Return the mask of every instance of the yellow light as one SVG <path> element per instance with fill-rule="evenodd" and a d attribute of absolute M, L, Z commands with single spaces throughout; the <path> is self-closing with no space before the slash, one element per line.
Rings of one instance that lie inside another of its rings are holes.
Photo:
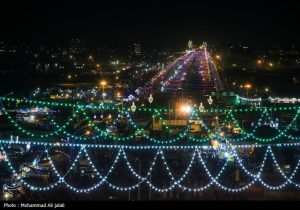
<path fill-rule="evenodd" d="M 104 86 L 108 83 L 106 81 L 102 81 L 99 83 L 103 86 Z"/>
<path fill-rule="evenodd" d="M 220 60 L 222 58 L 218 55 L 216 55 L 216 59 Z"/>
<path fill-rule="evenodd" d="M 90 131 L 88 131 L 90 130 L 86 131 L 86 135 L 90 135 Z"/>
<path fill-rule="evenodd" d="M 211 143 L 212 143 L 213 149 L 217 149 L 217 148 L 219 144 L 220 143 L 216 140 L 212 140 Z"/>
<path fill-rule="evenodd" d="M 273 63 L 270 62 L 269 65 L 271 67 L 273 67 Z"/>
<path fill-rule="evenodd" d="M 269 88 L 265 88 L 265 92 L 269 92 Z"/>
<path fill-rule="evenodd" d="M 88 58 L 90 60 L 94 59 L 93 58 L 91 54 Z"/>
<path fill-rule="evenodd" d="M 73 77 L 70 75 L 68 75 L 68 79 L 71 79 Z"/>
<path fill-rule="evenodd" d="M 117 92 L 117 97 L 121 97 L 121 93 L 119 92 Z"/>
<path fill-rule="evenodd" d="M 263 61 L 259 60 L 258 59 L 257 64 L 261 64 L 262 62 Z"/>
<path fill-rule="evenodd" d="M 249 89 L 253 86 L 251 84 L 245 84 L 245 88 Z"/>
<path fill-rule="evenodd" d="M 91 100 L 92 101 L 95 99 L 92 97 Z"/>
<path fill-rule="evenodd" d="M 189 105 L 184 105 L 181 107 L 181 111 L 185 113 L 190 113 L 192 109 Z"/>
<path fill-rule="evenodd" d="M 97 64 L 96 67 L 99 68 L 100 66 L 100 64 Z"/>

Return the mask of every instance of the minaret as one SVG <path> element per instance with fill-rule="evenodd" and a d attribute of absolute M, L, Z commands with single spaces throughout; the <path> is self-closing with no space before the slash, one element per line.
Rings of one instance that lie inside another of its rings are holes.
<path fill-rule="evenodd" d="M 193 45 L 193 44 L 192 40 L 189 40 L 188 43 L 188 49 L 192 49 Z"/>
<path fill-rule="evenodd" d="M 205 51 L 207 48 L 207 43 L 204 41 L 202 45 Z"/>

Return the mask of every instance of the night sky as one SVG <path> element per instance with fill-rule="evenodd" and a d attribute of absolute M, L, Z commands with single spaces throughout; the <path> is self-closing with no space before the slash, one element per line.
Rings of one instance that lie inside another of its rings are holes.
<path fill-rule="evenodd" d="M 53 43 L 62 42 L 76 37 L 86 39 L 93 43 L 102 44 L 106 43 L 123 44 L 131 42 L 138 42 L 147 47 L 157 46 L 168 47 L 186 44 L 187 40 L 192 39 L 199 42 L 205 40 L 216 43 L 240 42 L 258 45 L 275 44 L 300 44 L 300 31 L 297 26 L 300 19 L 300 6 L 291 1 L 275 2 L 250 1 L 246 3 L 242 1 L 227 1 L 222 3 L 218 1 L 186 1 L 176 2 L 172 1 L 161 3 L 161 1 L 149 2 L 126 2 L 112 1 L 101 4 L 97 1 L 84 1 L 80 3 L 73 1 L 48 1 L 48 3 L 41 1 L 11 2 L 1 6 L 0 23 L 2 28 L 0 38 L 5 40 L 20 41 L 24 40 L 34 43 Z"/>

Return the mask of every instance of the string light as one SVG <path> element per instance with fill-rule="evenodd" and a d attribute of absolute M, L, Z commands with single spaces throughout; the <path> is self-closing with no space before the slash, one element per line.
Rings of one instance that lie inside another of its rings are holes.
<path fill-rule="evenodd" d="M 0 101 L 27 103 L 32 104 L 36 104 L 44 106 L 55 106 L 68 108 L 80 108 L 84 109 L 103 110 L 117 110 L 119 107 L 116 105 L 107 105 L 99 104 L 101 105 L 90 103 L 91 104 L 86 104 L 59 102 L 49 101 L 33 100 L 17 98 L 5 97 L 0 97 Z M 234 112 L 251 112 L 262 111 L 267 107 L 252 107 L 248 108 L 236 108 L 232 109 L 222 108 L 210 108 L 206 109 L 206 112 L 210 113 L 227 112 L 231 110 Z M 155 110 L 159 112 L 164 113 L 173 112 L 173 109 L 161 108 L 151 108 L 141 107 L 136 109 L 138 110 L 136 111 L 147 112 L 152 112 Z M 292 106 L 268 107 L 267 108 L 268 111 L 278 111 L 293 110 L 297 110 L 299 107 L 299 105 L 294 105 Z M 131 108 L 129 107 L 128 106 L 127 110 Z"/>
<path fill-rule="evenodd" d="M 37 134 L 27 130 L 20 126 L 8 113 L 4 107 L 2 109 L 5 115 L 16 128 L 24 134 L 28 136 L 33 137 L 47 138 L 50 136 L 59 135 L 57 134 L 62 133 L 70 137 L 79 140 L 93 140 L 98 139 L 102 137 L 106 137 L 110 139 L 121 141 L 122 140 L 126 140 L 135 139 L 136 135 L 133 134 L 125 137 L 112 136 L 106 131 L 102 130 L 95 126 L 91 119 L 87 114 L 81 106 L 68 120 L 63 126 L 59 126 L 52 120 L 53 124 L 57 127 L 55 130 L 47 133 L 41 134 Z M 223 140 L 232 141 L 241 141 L 245 140 L 250 139 L 261 142 L 269 142 L 274 141 L 282 137 L 286 137 L 293 140 L 298 140 L 298 137 L 294 137 L 286 134 L 287 132 L 298 117 L 300 109 L 298 107 L 297 113 L 289 124 L 284 130 L 275 129 L 279 131 L 277 136 L 269 138 L 261 138 L 254 135 L 255 129 L 251 133 L 247 132 L 239 126 L 239 124 L 233 114 L 234 110 L 228 111 L 230 119 L 234 124 L 237 128 L 241 129 L 243 136 L 239 138 L 230 138 L 218 135 L 219 128 L 217 132 L 211 130 L 203 123 L 203 128 L 210 132 L 212 137 L 215 137 Z M 92 126 L 99 134 L 97 134 L 91 137 L 79 137 L 70 133 L 65 130 L 75 118 L 80 111 Z M 165 144 L 170 144 L 180 140 L 184 137 L 187 136 L 189 140 L 193 141 L 202 142 L 207 142 L 211 138 L 207 137 L 202 139 L 196 139 L 189 134 L 189 127 L 188 125 L 184 131 L 179 133 L 178 136 L 171 139 L 160 140 L 149 136 L 144 133 L 142 128 L 141 130 L 132 119 L 128 111 L 127 113 L 127 118 L 128 120 L 135 130 L 142 132 L 144 138 L 154 143 Z M 192 118 L 198 110 L 196 109 L 192 111 L 189 119 L 193 119 Z M 156 113 L 160 120 L 163 120 L 159 111 L 155 110 L 154 112 Z M 263 108 L 263 114 L 259 120 L 261 120 L 264 114 L 268 112 L 267 108 Z M 169 133 L 171 129 L 166 125 L 165 127 Z M 224 121 L 228 120 L 227 115 Z"/>
<path fill-rule="evenodd" d="M 145 134 L 143 129 L 139 128 L 130 115 L 130 112 L 125 112 L 129 123 L 134 130 L 143 132 L 142 136 L 146 139 L 158 145 L 124 145 L 120 144 L 114 145 L 107 144 L 79 143 L 55 143 L 44 141 L 36 141 L 14 139 L 12 135 L 9 140 L 1 139 L 0 144 L 8 146 L 13 145 L 23 145 L 29 148 L 36 146 L 44 146 L 52 170 L 58 179 L 46 187 L 37 187 L 32 185 L 21 179 L 22 183 L 31 190 L 40 191 L 48 191 L 62 184 L 71 190 L 77 193 L 87 193 L 100 187 L 105 184 L 117 191 L 126 191 L 134 189 L 145 183 L 153 190 L 159 192 L 166 192 L 171 191 L 177 187 L 189 191 L 202 191 L 214 185 L 228 192 L 239 192 L 247 189 L 257 182 L 271 190 L 279 190 L 289 185 L 293 185 L 300 189 L 300 184 L 296 183 L 292 180 L 295 176 L 299 169 L 300 159 L 299 159 L 293 173 L 287 177 L 278 164 L 271 147 L 287 148 L 292 147 L 299 147 L 300 143 L 295 142 L 291 143 L 280 143 L 264 145 L 260 144 L 248 144 L 232 145 L 233 156 L 237 161 L 241 169 L 249 176 L 253 178 L 247 185 L 237 188 L 231 188 L 221 185 L 219 180 L 228 164 L 228 157 L 222 168 L 216 176 L 213 176 L 201 156 L 200 150 L 214 149 L 209 145 L 165 145 L 182 140 L 185 137 L 194 142 L 203 143 L 208 141 L 213 138 L 234 142 L 250 139 L 261 142 L 272 142 L 282 137 L 291 140 L 300 140 L 300 137 L 291 136 L 288 132 L 299 116 L 300 108 L 296 106 L 293 107 L 263 108 L 229 109 L 213 109 L 203 111 L 205 112 L 214 112 L 224 110 L 225 117 L 220 128 L 213 131 L 202 122 L 202 127 L 211 134 L 205 138 L 197 139 L 189 134 L 190 125 L 188 124 L 180 134 L 176 137 L 165 139 L 157 139 Z M 62 126 L 53 121 L 56 130 L 41 134 L 37 134 L 26 130 L 19 125 L 9 114 L 3 106 L 1 110 L 13 125 L 22 133 L 31 137 L 45 139 L 62 133 L 74 139 L 84 140 L 109 138 L 115 140 L 128 140 L 133 139 L 137 136 L 133 134 L 126 137 L 112 136 L 104 130 L 102 130 L 95 125 L 85 110 L 89 107 L 53 102 L 47 104 L 46 102 L 36 101 L 37 104 L 59 106 L 74 107 L 78 108 Z M 259 124 L 265 116 L 270 120 L 269 111 L 279 111 L 281 110 L 286 111 L 296 110 L 296 113 L 283 130 L 273 126 L 278 133 L 276 136 L 269 138 L 262 138 L 254 136 Z M 87 159 L 95 174 L 100 181 L 91 187 L 87 188 L 79 188 L 72 186 L 66 182 L 65 177 L 76 165 L 81 156 Z M 81 148 L 69 169 L 62 176 L 57 170 L 50 157 L 47 147 L 64 147 Z M 176 179 L 173 175 L 164 156 L 163 150 L 188 150 L 194 151 L 191 160 L 183 174 L 180 178 Z M 115 160 L 109 170 L 105 175 L 101 175 L 99 171 L 91 160 L 86 149 L 87 148 L 105 149 L 104 148 L 119 150 Z M 133 168 L 127 158 L 125 150 L 131 151 L 146 150 L 158 150 L 147 173 L 144 177 L 137 173 Z M 262 148 L 267 147 L 264 158 L 260 166 L 260 170 L 257 174 L 253 174 L 244 166 L 235 149 L 240 148 Z M 127 167 L 130 171 L 132 176 L 136 177 L 139 181 L 133 185 L 127 186 L 118 186 L 108 181 L 108 177 L 114 169 L 116 164 L 121 158 L 125 160 Z M 192 188 L 184 186 L 182 183 L 187 177 L 197 157 L 203 167 L 206 174 L 211 180 L 204 186 Z M 273 162 L 279 172 L 285 181 L 281 184 L 277 186 L 272 186 L 265 183 L 261 178 L 261 174 L 268 154 L 272 157 Z M 89 138 L 77 136 L 70 133 L 66 130 L 71 123 L 79 114 L 82 114 L 91 127 L 98 133 Z M 172 182 L 169 187 L 154 186 L 148 179 L 152 172 L 158 157 L 162 160 L 167 173 Z M 239 126 L 239 123 L 233 113 L 244 112 L 252 112 L 255 111 L 263 111 L 256 125 L 252 131 L 248 132 Z M 241 130 L 242 137 L 236 138 L 237 137 L 230 138 L 220 134 L 221 128 L 229 121 L 233 122 L 233 125 Z M 15 175 L 18 175 L 5 152 L 3 145 L 1 149 L 5 158 L 4 160 L 8 165 L 11 172 Z M 190 116 L 189 121 L 195 118 L 200 120 L 201 110 L 193 109 Z M 151 109 L 161 121 L 162 119 L 162 109 Z M 10 101 L 15 101 L 8 98 L 1 98 L 1 100 Z M 164 129 L 170 131 L 169 126 L 163 125 Z"/>
<path fill-rule="evenodd" d="M 71 166 L 63 176 L 60 175 L 56 169 L 46 149 L 47 158 L 50 160 L 50 164 L 58 180 L 47 187 L 37 187 L 30 184 L 21 179 L 23 184 L 31 190 L 38 191 L 48 191 L 59 185 L 63 184 L 76 193 L 87 193 L 98 188 L 105 183 L 113 189 L 119 191 L 133 190 L 145 181 L 151 189 L 158 192 L 165 192 L 170 191 L 177 187 L 190 191 L 203 191 L 213 185 L 219 187 L 223 190 L 230 192 L 239 192 L 247 189 L 257 182 L 261 183 L 265 187 L 272 190 L 278 190 L 283 188 L 290 184 L 291 184 L 300 189 L 300 185 L 292 181 L 292 179 L 298 171 L 300 163 L 300 158 L 293 172 L 290 177 L 287 177 L 279 166 L 269 145 L 267 148 L 263 160 L 260 166 L 260 169 L 257 174 L 253 174 L 247 170 L 238 156 L 234 148 L 233 155 L 238 162 L 240 166 L 247 174 L 253 178 L 251 182 L 244 186 L 239 188 L 231 188 L 221 185 L 218 180 L 228 164 L 228 158 L 217 175 L 213 177 L 207 167 L 200 153 L 199 148 L 195 148 L 190 162 L 187 168 L 181 177 L 177 181 L 173 176 L 164 156 L 162 148 L 158 148 L 157 152 L 145 178 L 135 172 L 128 160 L 124 149 L 129 147 L 118 148 L 120 149 L 111 167 L 105 176 L 102 176 L 96 168 L 94 164 L 91 160 L 86 150 L 86 146 L 81 146 L 77 155 Z M 65 181 L 65 176 L 73 169 L 81 156 L 85 156 L 97 176 L 100 180 L 98 183 L 91 187 L 83 189 L 74 187 L 69 184 Z M 107 179 L 113 170 L 115 165 L 122 156 L 125 161 L 127 166 L 133 175 L 141 181 L 128 187 L 119 187 L 107 181 Z M 196 156 L 199 158 L 200 162 L 211 181 L 203 187 L 191 188 L 184 186 L 181 183 L 187 176 L 190 172 Z M 262 181 L 260 176 L 264 167 L 267 156 L 270 153 L 274 164 L 277 166 L 278 170 L 285 179 L 286 181 L 282 184 L 278 186 L 271 186 Z M 154 186 L 147 178 L 153 170 L 158 156 L 160 156 L 167 171 L 169 176 L 173 182 L 168 188 L 159 188 Z M 5 160 L 13 174 L 17 175 L 17 173 L 10 162 L 8 158 Z M 3 147 L 0 148 L 5 156 L 6 153 Z M 274 145 L 278 147 L 282 145 Z"/>

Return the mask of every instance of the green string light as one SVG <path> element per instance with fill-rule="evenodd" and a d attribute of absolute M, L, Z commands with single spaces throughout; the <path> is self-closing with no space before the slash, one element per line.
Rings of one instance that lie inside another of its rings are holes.
<path fill-rule="evenodd" d="M 136 123 L 133 121 L 128 112 L 128 120 L 135 131 L 142 132 L 142 137 L 152 142 L 160 144 L 169 144 L 181 140 L 185 137 L 189 140 L 195 142 L 206 142 L 213 138 L 229 141 L 235 141 L 233 142 L 243 141 L 248 139 L 252 139 L 259 142 L 271 142 L 277 140 L 282 137 L 285 137 L 291 140 L 300 140 L 300 137 L 295 137 L 287 134 L 287 132 L 291 127 L 294 122 L 298 119 L 300 108 L 297 108 L 297 112 L 289 124 L 283 130 L 276 128 L 279 134 L 270 138 L 262 138 L 255 136 L 256 127 L 252 132 L 248 132 L 243 129 L 233 114 L 233 112 L 252 112 L 254 110 L 259 110 L 263 111 L 259 121 L 266 115 L 270 117 L 268 113 L 269 111 L 273 111 L 276 109 L 272 109 L 264 107 L 259 109 L 253 108 L 240 109 L 239 111 L 235 111 L 238 109 L 232 109 L 227 112 L 224 112 L 226 116 L 220 128 L 214 131 L 203 123 L 202 127 L 211 134 L 204 138 L 195 138 L 189 134 L 190 125 L 187 124 L 186 128 L 175 137 L 166 139 L 157 139 L 145 134 L 143 129 L 138 127 Z M 62 133 L 72 138 L 79 140 L 86 140 L 97 139 L 103 137 L 118 141 L 123 141 L 136 139 L 137 135 L 136 133 L 123 137 L 110 135 L 107 131 L 102 130 L 96 125 L 93 122 L 85 111 L 86 106 L 76 104 L 77 109 L 64 125 L 59 125 L 52 120 L 55 126 L 56 130 L 42 134 L 38 134 L 25 129 L 12 118 L 4 107 L 2 109 L 3 112 L 12 125 L 16 127 L 18 131 L 27 136 L 41 138 L 46 138 Z M 98 134 L 91 137 L 83 137 L 74 135 L 66 131 L 66 129 L 79 113 L 81 112 L 92 128 L 96 130 Z M 240 129 L 243 136 L 239 138 L 231 138 L 220 136 L 219 133 L 222 128 L 228 120 L 232 121 L 235 127 Z M 71 104 L 51 102 L 33 101 L 41 105 L 54 105 L 70 107 L 75 107 Z M 162 121 L 161 111 L 167 111 L 160 109 L 152 109 L 158 118 Z M 19 101 L 23 100 L 25 102 L 32 101 L 34 100 L 21 99 L 5 98 L 6 101 Z M 278 107 L 276 110 L 295 110 L 295 107 Z M 198 114 L 196 119 L 200 120 L 199 114 L 195 108 L 191 114 L 189 120 L 193 118 L 196 112 Z M 172 131 L 169 126 L 163 124 L 164 129 L 168 132 Z M 205 110 L 205 112 L 213 113 L 216 111 L 220 111 L 220 109 Z M 112 110 L 121 110 L 116 107 Z"/>
<path fill-rule="evenodd" d="M 65 102 L 57 102 L 49 101 L 33 100 L 16 98 L 6 97 L 0 97 L 1 102 L 2 101 L 15 102 L 21 102 L 34 104 L 45 105 L 53 106 L 68 107 L 72 107 L 76 108 L 81 107 L 85 109 L 106 110 L 113 110 L 117 109 L 116 105 L 112 104 L 113 105 L 107 105 L 91 103 L 89 104 L 84 104 Z M 294 105 L 292 106 L 274 107 L 270 107 L 266 108 L 266 107 L 244 108 L 228 109 L 216 108 L 218 109 L 210 108 L 205 111 L 209 113 L 222 112 L 226 112 L 230 111 L 237 112 L 253 112 L 262 111 L 266 109 L 269 111 L 273 111 L 292 110 L 297 110 L 300 106 L 298 105 Z M 154 112 L 152 111 L 163 113 L 173 112 L 173 110 L 172 109 L 160 108 L 137 108 L 137 111 L 146 112 Z M 131 108 L 127 107 L 128 111 Z"/>

